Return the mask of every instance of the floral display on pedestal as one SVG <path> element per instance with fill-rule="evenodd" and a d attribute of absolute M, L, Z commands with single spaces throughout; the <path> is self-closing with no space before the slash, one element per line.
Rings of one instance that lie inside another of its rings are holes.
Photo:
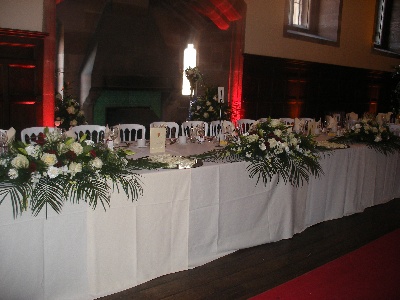
<path fill-rule="evenodd" d="M 190 92 L 190 97 L 196 97 L 197 88 L 197 84 L 200 80 L 200 83 L 203 79 L 203 76 L 198 67 L 192 67 L 194 68 L 188 67 L 185 71 L 185 75 L 188 80 L 190 84 L 191 94 Z"/>
<path fill-rule="evenodd" d="M 207 87 L 205 90 L 205 94 L 196 98 L 191 104 L 190 109 L 190 120 L 202 121 L 209 122 L 219 120 L 230 120 L 231 112 L 228 104 L 225 102 L 222 103 L 218 101 L 218 87 Z"/>
<path fill-rule="evenodd" d="M 69 83 L 65 83 L 62 93 L 57 93 L 55 97 L 55 126 L 67 130 L 71 127 L 79 125 L 87 124 L 83 110 L 81 108 L 80 103 L 71 96 L 68 91 L 69 87 Z"/>

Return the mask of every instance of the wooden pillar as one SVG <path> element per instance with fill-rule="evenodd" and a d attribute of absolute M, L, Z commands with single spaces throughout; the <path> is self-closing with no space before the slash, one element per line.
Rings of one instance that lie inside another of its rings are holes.
<path fill-rule="evenodd" d="M 44 41 L 44 49 L 43 72 L 43 88 L 42 109 L 41 116 L 37 116 L 39 117 L 38 123 L 42 123 L 45 126 L 54 127 L 55 90 L 55 73 L 56 51 L 56 2 L 53 0 L 43 0 L 43 31 L 49 34 Z"/>

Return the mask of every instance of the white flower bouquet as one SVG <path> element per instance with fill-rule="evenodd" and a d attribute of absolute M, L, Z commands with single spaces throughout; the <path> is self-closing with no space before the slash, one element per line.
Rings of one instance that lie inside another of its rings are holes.
<path fill-rule="evenodd" d="M 242 135 L 237 135 L 232 137 L 226 147 L 220 150 L 215 150 L 199 156 L 201 158 L 205 160 L 217 160 L 240 161 L 242 160 L 250 162 L 248 169 L 251 177 L 257 176 L 258 180 L 261 178 L 265 185 L 272 176 L 277 175 L 284 179 L 284 183 L 289 182 L 295 186 L 302 184 L 304 180 L 308 181 L 310 174 L 316 176 L 323 172 L 318 161 L 319 157 L 315 142 L 311 136 L 304 136 L 292 132 L 291 127 L 285 125 L 277 119 L 269 119 L 264 122 L 258 122 L 254 123 L 248 132 Z"/>
<path fill-rule="evenodd" d="M 346 132 L 343 136 L 330 139 L 329 141 L 337 143 L 364 143 L 369 147 L 374 149 L 384 154 L 391 153 L 395 151 L 400 151 L 400 138 L 394 135 L 389 129 L 388 124 L 383 124 L 381 125 L 373 118 L 363 116 L 365 117 L 362 120 L 352 125 L 348 132 Z"/>

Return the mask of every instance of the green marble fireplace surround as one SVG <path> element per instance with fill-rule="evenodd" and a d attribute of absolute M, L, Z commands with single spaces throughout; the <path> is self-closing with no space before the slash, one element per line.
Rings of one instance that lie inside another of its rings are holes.
<path fill-rule="evenodd" d="M 93 117 L 94 124 L 101 125 L 106 125 L 107 119 L 107 109 L 114 108 L 121 108 L 122 111 L 125 107 L 128 111 L 130 108 L 140 108 L 144 109 L 148 108 L 156 115 L 158 119 L 161 119 L 162 113 L 161 92 L 155 91 L 117 90 L 104 90 L 96 101 L 94 106 Z M 134 116 L 132 116 L 133 120 L 129 123 L 139 123 L 134 120 Z M 142 125 L 148 125 L 147 123 Z"/>

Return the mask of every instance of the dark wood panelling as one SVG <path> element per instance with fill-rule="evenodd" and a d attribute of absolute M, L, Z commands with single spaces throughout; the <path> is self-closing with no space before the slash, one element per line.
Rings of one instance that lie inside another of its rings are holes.
<path fill-rule="evenodd" d="M 7 129 L 12 126 L 18 131 L 24 128 L 34 126 L 41 124 L 41 106 L 43 79 L 43 41 L 45 34 L 37 32 L 31 32 L 5 29 L 0 28 L 0 128 Z"/>
<path fill-rule="evenodd" d="M 382 112 L 390 111 L 390 81 L 391 73 L 364 69 L 325 64 L 245 54 L 244 59 L 243 90 L 243 106 L 245 118 L 257 119 L 270 116 L 275 118 L 284 117 L 310 117 L 319 118 L 331 112 L 348 112 L 353 111 L 361 115 L 372 108 L 371 103 L 377 102 L 377 111 Z"/>

